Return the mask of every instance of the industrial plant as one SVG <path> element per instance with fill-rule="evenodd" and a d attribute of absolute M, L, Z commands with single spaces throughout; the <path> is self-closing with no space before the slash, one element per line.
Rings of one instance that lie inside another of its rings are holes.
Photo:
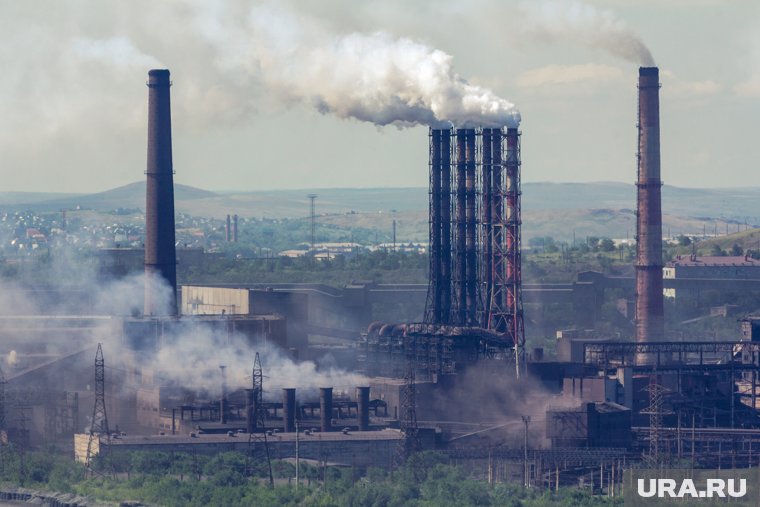
<path fill-rule="evenodd" d="M 640 67 L 638 78 L 638 171 L 636 177 L 635 340 L 597 334 L 592 338 L 577 330 L 559 332 L 555 356 L 526 346 L 521 237 L 521 132 L 518 124 L 453 125 L 429 129 L 429 284 L 380 285 L 359 280 L 341 289 L 309 284 L 203 284 L 178 286 L 169 70 L 161 69 L 148 72 L 148 127 L 143 276 L 134 280 L 144 298 L 131 315 L 91 314 L 84 298 L 77 312 L 5 315 L 0 318 L 3 352 L 25 367 L 6 373 L 0 384 L 0 425 L 5 441 L 25 450 L 56 443 L 89 470 L 126 452 L 145 451 L 214 455 L 231 450 L 245 456 L 248 468 L 266 467 L 271 482 L 274 460 L 303 460 L 323 466 L 396 469 L 422 450 L 438 453 L 454 464 L 464 464 L 487 480 L 547 489 L 591 484 L 592 490 L 612 495 L 621 487 L 623 470 L 679 463 L 695 468 L 756 468 L 760 459 L 760 423 L 758 381 L 760 369 L 760 322 L 747 319 L 743 334 L 729 341 L 674 340 L 665 335 L 664 296 L 673 286 L 663 285 L 663 268 L 673 280 L 691 264 L 682 260 L 669 267 L 663 263 L 658 67 Z M 374 320 L 373 303 L 424 299 L 424 311 L 418 320 Z M 224 229 L 227 242 L 238 242 L 239 216 L 227 215 Z M 599 275 L 594 290 L 605 291 L 605 280 Z M 581 298 L 578 309 L 597 304 Z"/>

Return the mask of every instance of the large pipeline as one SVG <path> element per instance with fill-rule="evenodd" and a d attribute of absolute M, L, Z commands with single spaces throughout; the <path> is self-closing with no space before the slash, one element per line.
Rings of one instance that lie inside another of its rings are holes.
<path fill-rule="evenodd" d="M 481 263 L 484 314 L 487 316 L 491 306 L 491 301 L 493 281 L 493 235 L 492 212 L 493 197 L 492 190 L 492 173 L 493 169 L 492 162 L 492 129 L 485 128 L 482 133 L 482 174 L 481 179 L 482 193 L 481 214 L 482 240 L 482 265 Z M 480 324 L 485 327 L 489 326 L 487 318 Z"/>
<path fill-rule="evenodd" d="M 466 138 L 465 168 L 466 174 L 465 188 L 466 194 L 466 238 L 465 242 L 466 254 L 466 323 L 474 326 L 476 321 L 478 276 L 477 255 L 477 220 L 476 187 L 476 151 L 475 147 L 476 135 L 474 129 L 466 129 Z"/>
<path fill-rule="evenodd" d="M 492 187 L 491 191 L 492 201 L 491 211 L 493 252 L 492 257 L 492 284 L 503 283 L 505 276 L 504 237 L 504 198 L 502 156 L 502 133 L 500 129 L 493 129 L 492 134 L 491 144 L 492 164 L 491 179 Z M 493 308 L 498 313 L 504 303 L 504 294 L 500 287 L 492 289 L 491 307 L 488 308 L 489 314 Z M 505 331 L 501 318 L 492 316 L 487 326 L 500 332 Z"/>
<path fill-rule="evenodd" d="M 447 130 L 442 136 L 441 141 L 441 204 L 440 208 L 441 218 L 441 248 L 440 252 L 441 266 L 441 277 L 439 283 L 441 307 L 440 316 L 441 316 L 440 324 L 448 324 L 451 318 L 452 296 L 452 262 L 451 219 L 451 131 Z"/>
<path fill-rule="evenodd" d="M 456 206 L 455 256 L 456 272 L 455 276 L 456 284 L 456 305 L 457 317 L 455 323 L 459 325 L 465 325 L 467 321 L 467 257 L 466 253 L 467 219 L 466 208 L 467 186 L 466 133 L 466 129 L 457 129 L 456 134 L 456 152 L 457 156 L 456 169 Z"/>
<path fill-rule="evenodd" d="M 442 242 L 441 235 L 442 231 L 441 200 L 441 176 L 442 172 L 441 161 L 441 138 L 445 131 L 438 129 L 432 129 L 430 136 L 430 203 L 429 207 L 430 225 L 430 285 L 432 293 L 432 306 L 431 315 L 433 322 L 440 323 L 442 316 L 442 292 L 441 288 L 442 278 Z"/>

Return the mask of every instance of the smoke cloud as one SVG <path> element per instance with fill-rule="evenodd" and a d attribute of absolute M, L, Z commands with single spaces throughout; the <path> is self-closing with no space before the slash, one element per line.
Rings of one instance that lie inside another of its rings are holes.
<path fill-rule="evenodd" d="M 650 51 L 638 35 L 632 31 L 610 11 L 600 10 L 576 0 L 551 0 L 520 2 L 520 9 L 524 14 L 525 22 L 522 28 L 526 34 L 545 42 L 570 42 L 606 51 L 615 56 L 646 67 L 656 66 Z"/>
<path fill-rule="evenodd" d="M 255 354 L 259 352 L 264 378 L 264 394 L 266 398 L 279 399 L 281 388 L 296 388 L 302 393 L 315 395 L 319 387 L 335 387 L 337 391 L 353 392 L 355 386 L 368 385 L 366 377 L 338 368 L 320 368 L 312 361 L 295 362 L 278 348 L 260 341 L 252 343 L 244 335 L 221 333 L 202 323 L 189 323 L 178 333 L 165 339 L 157 353 L 148 359 L 148 367 L 154 371 L 160 384 L 201 389 L 218 396 L 221 390 L 220 364 L 226 366 L 227 384 L 231 389 L 250 388 L 252 384 L 252 371 Z M 119 351 L 119 344 L 114 344 L 115 351 Z"/>
<path fill-rule="evenodd" d="M 76 56 L 85 59 L 98 60 L 110 65 L 121 68 L 153 68 L 163 66 L 158 60 L 139 51 L 129 38 L 121 36 L 97 40 L 84 37 L 79 37 L 72 40 L 71 49 Z"/>
<path fill-rule="evenodd" d="M 216 61 L 220 70 L 230 72 L 245 69 L 286 103 L 308 103 L 322 113 L 369 122 L 379 126 L 390 125 L 401 127 L 424 125 L 435 127 L 517 126 L 521 118 L 514 105 L 496 95 L 490 90 L 470 83 L 454 71 L 451 56 L 442 51 L 408 38 L 396 38 L 385 32 L 338 34 L 332 33 L 315 20 L 303 18 L 280 8 L 261 6 L 252 9 L 247 25 L 238 32 L 230 32 L 225 25 L 204 19 L 198 28 L 222 57 Z"/>
<path fill-rule="evenodd" d="M 172 326 L 171 334 L 165 335 L 155 353 L 143 353 L 138 359 L 122 338 L 120 318 L 140 314 L 146 278 L 142 272 L 121 278 L 103 278 L 94 264 L 72 252 L 64 251 L 59 255 L 52 256 L 44 271 L 44 277 L 56 282 L 38 287 L 29 277 L 34 273 L 21 272 L 17 284 L 0 279 L 0 355 L 4 357 L 0 368 L 9 379 L 29 366 L 28 353 L 52 356 L 65 355 L 92 347 L 92 355 L 87 353 L 81 370 L 90 371 L 96 343 L 102 343 L 107 367 L 119 373 L 134 369 L 135 364 L 158 385 L 188 387 L 217 396 L 221 392 L 220 364 L 227 367 L 227 385 L 232 389 L 251 387 L 254 356 L 259 353 L 265 377 L 264 384 L 266 398 L 279 399 L 283 387 L 295 387 L 305 396 L 316 396 L 318 387 L 335 387 L 337 391 L 352 392 L 356 386 L 369 384 L 365 377 L 342 369 L 308 361 L 296 362 L 275 346 L 265 343 L 264 337 L 252 337 L 237 333 L 220 332 L 218 327 L 188 318 L 183 324 Z M 159 277 L 152 277 L 151 284 L 158 309 L 167 310 L 172 300 L 171 288 Z M 85 328 L 75 327 L 65 334 L 56 318 L 65 319 L 79 316 L 91 323 Z M 53 296 L 57 288 L 70 297 Z M 52 316 L 51 322 L 35 317 L 40 315 Z M 35 288 L 52 290 L 50 296 L 41 296 L 47 292 Z M 136 386 L 123 386 L 127 392 Z"/>

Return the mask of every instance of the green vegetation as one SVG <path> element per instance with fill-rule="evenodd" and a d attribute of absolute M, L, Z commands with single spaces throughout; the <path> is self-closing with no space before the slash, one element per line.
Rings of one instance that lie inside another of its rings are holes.
<path fill-rule="evenodd" d="M 427 283 L 428 256 L 411 253 L 379 251 L 365 252 L 350 257 L 338 256 L 333 259 L 316 261 L 308 257 L 289 258 L 285 257 L 278 257 L 250 259 L 242 258 L 234 259 L 222 258 L 184 270 L 180 267 L 178 276 L 181 283 L 309 283 L 321 283 L 341 287 L 354 280 L 371 280 L 377 283 Z"/>
<path fill-rule="evenodd" d="M 105 468 L 114 469 L 115 475 L 86 478 L 82 465 L 48 452 L 27 453 L 20 469 L 20 456 L 5 447 L 1 454 L 3 466 L 0 470 L 0 479 L 5 487 L 21 485 L 31 489 L 77 494 L 106 502 L 134 501 L 163 506 L 374 506 L 382 507 L 491 506 L 537 507 L 572 506 L 620 506 L 623 499 L 596 496 L 579 489 L 562 489 L 558 492 L 543 492 L 508 484 L 489 485 L 481 479 L 470 476 L 467 468 L 448 465 L 445 457 L 434 453 L 422 453 L 413 457 L 407 465 L 391 474 L 377 469 L 370 469 L 363 475 L 350 468 L 318 468 L 302 463 L 300 472 L 301 482 L 299 489 L 294 484 L 295 466 L 282 462 L 273 463 L 276 483 L 274 488 L 269 488 L 261 469 L 250 479 L 245 477 L 246 457 L 237 453 L 225 453 L 212 457 L 179 453 L 133 453 L 121 456 L 117 462 L 100 464 Z"/>

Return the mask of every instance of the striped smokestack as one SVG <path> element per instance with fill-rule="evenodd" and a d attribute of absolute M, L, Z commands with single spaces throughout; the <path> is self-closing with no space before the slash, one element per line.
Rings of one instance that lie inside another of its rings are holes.
<path fill-rule="evenodd" d="M 637 187 L 637 249 L 636 272 L 636 342 L 654 342 L 664 340 L 663 282 L 662 277 L 662 229 L 659 114 L 659 72 L 657 67 L 640 67 L 639 72 L 639 116 L 638 123 L 639 141 Z"/>
<path fill-rule="evenodd" d="M 175 227 L 170 100 L 170 72 L 165 69 L 149 70 L 148 77 L 149 96 L 146 200 L 145 258 L 144 262 L 146 278 L 144 308 L 144 315 L 177 314 L 176 293 L 176 272 Z M 159 277 L 171 287 L 171 297 L 168 306 L 164 306 L 157 293 Z"/>

